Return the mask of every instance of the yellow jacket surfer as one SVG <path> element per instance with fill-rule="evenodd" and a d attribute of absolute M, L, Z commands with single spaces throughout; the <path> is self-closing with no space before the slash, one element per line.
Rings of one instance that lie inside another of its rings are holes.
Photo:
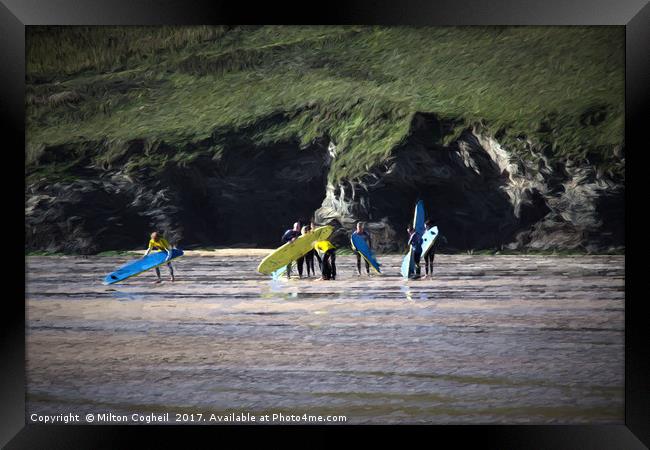
<path fill-rule="evenodd" d="M 175 281 L 174 273 L 172 265 L 169 261 L 172 255 L 172 247 L 168 241 L 157 232 L 152 232 L 150 238 L 148 248 L 144 256 L 146 256 L 154 249 L 163 251 L 167 252 L 167 256 L 166 260 L 170 273 L 172 282 Z M 155 270 L 157 277 L 156 283 L 160 283 L 162 281 L 160 271 L 158 267 L 156 267 Z"/>
<path fill-rule="evenodd" d="M 322 262 L 321 266 L 322 274 L 321 280 L 335 280 L 336 276 L 336 266 L 335 262 L 336 256 L 335 247 L 329 240 L 322 240 L 314 243 L 313 245 L 315 250 L 319 252 L 322 256 Z"/>

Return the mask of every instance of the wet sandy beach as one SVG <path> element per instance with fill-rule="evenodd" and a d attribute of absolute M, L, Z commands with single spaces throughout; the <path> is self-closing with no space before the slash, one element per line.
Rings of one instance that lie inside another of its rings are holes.
<path fill-rule="evenodd" d="M 260 256 L 233 255 L 185 256 L 175 264 L 178 281 L 153 285 L 153 271 L 112 286 L 101 285 L 102 277 L 126 261 L 124 257 L 27 257 L 26 339 L 27 414 L 114 412 L 118 414 L 162 412 L 174 413 L 331 414 L 347 415 L 347 423 L 428 423 L 437 424 L 500 423 L 624 423 L 624 256 L 577 256 L 573 257 L 437 255 L 433 280 L 404 281 L 399 275 L 400 256 L 380 256 L 386 275 L 357 278 L 354 256 L 337 256 L 338 281 L 273 280 L 255 272 Z"/>

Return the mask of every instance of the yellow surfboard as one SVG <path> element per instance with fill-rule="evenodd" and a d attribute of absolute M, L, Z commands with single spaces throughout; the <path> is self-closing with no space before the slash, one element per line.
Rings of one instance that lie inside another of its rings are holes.
<path fill-rule="evenodd" d="M 299 237 L 294 242 L 289 242 L 280 247 L 262 260 L 257 269 L 260 273 L 269 275 L 273 272 L 306 254 L 312 249 L 314 242 L 327 239 L 332 233 L 334 229 L 332 226 L 328 225 L 317 228 L 306 234 Z"/>

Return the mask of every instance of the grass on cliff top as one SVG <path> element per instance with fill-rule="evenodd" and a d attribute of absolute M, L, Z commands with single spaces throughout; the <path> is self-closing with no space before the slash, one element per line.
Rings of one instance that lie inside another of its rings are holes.
<path fill-rule="evenodd" d="M 600 153 L 600 160 L 611 159 L 612 147 L 623 143 L 624 73 L 624 28 L 618 27 L 321 27 L 272 26 L 266 27 L 29 27 L 27 33 L 27 163 L 34 163 L 48 145 L 104 141 L 122 150 L 130 139 L 160 140 L 177 146 L 246 129 L 251 141 L 261 145 L 295 139 L 305 144 L 320 136 L 330 136 L 340 150 L 329 175 L 333 178 L 361 176 L 374 164 L 384 159 L 406 137 L 413 114 L 419 111 L 459 120 L 460 127 L 481 122 L 491 134 L 499 133 L 503 142 L 513 144 L 525 136 L 548 146 L 557 158 L 584 158 L 587 154 Z"/>

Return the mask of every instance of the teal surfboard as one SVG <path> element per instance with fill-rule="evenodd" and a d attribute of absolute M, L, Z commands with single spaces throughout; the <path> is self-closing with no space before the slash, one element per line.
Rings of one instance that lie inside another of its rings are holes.
<path fill-rule="evenodd" d="M 108 285 L 116 283 L 137 275 L 141 273 L 159 266 L 165 264 L 165 260 L 168 254 L 162 250 L 157 252 L 151 253 L 145 257 L 128 263 L 111 273 L 105 277 L 103 283 Z M 172 251 L 172 260 L 183 255 L 183 250 L 173 248 Z"/>
<path fill-rule="evenodd" d="M 415 207 L 413 222 L 413 228 L 422 236 L 425 230 L 425 213 L 423 201 L 419 200 Z M 401 268 L 401 273 L 404 278 L 408 278 L 415 271 L 415 263 L 411 248 L 409 248 L 408 254 L 404 257 Z"/>
<path fill-rule="evenodd" d="M 425 257 L 435 242 L 435 241 L 439 234 L 437 225 L 432 227 L 432 228 L 424 232 L 423 237 L 423 242 L 421 247 L 422 249 L 422 256 Z"/>
<path fill-rule="evenodd" d="M 275 280 L 279 279 L 282 275 L 286 273 L 287 266 L 284 266 L 271 273 L 271 275 L 273 280 Z"/>
<path fill-rule="evenodd" d="M 370 265 L 373 269 L 379 273 L 381 273 L 380 264 L 368 246 L 364 239 L 357 235 L 353 234 L 351 237 L 351 241 L 354 249 L 360 253 L 363 257 Z"/>
<path fill-rule="evenodd" d="M 277 280 L 281 278 L 282 276 L 286 274 L 287 266 L 283 266 L 271 273 L 271 276 L 273 280 Z M 290 264 L 294 264 L 293 262 Z"/>
<path fill-rule="evenodd" d="M 408 278 L 409 277 L 409 273 L 413 271 L 414 263 L 414 258 L 410 249 L 408 253 L 403 259 L 403 261 L 401 267 L 401 273 L 404 278 Z"/>

